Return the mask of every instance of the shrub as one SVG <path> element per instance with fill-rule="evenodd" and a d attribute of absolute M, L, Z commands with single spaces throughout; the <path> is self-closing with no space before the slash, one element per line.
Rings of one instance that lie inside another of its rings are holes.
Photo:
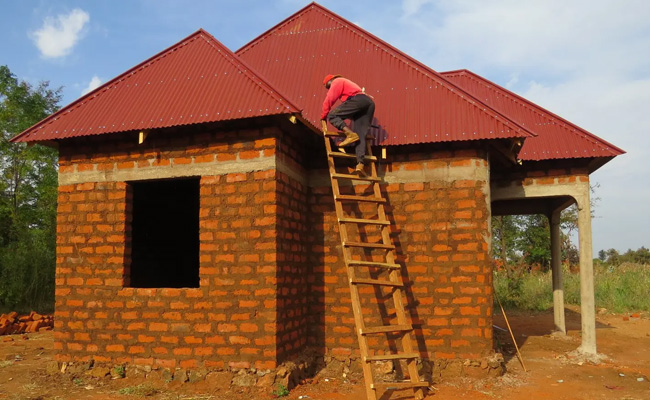
<path fill-rule="evenodd" d="M 650 287 L 650 265 L 644 265 L 628 263 L 616 267 L 606 264 L 597 263 L 594 268 L 594 285 L 596 306 L 617 313 L 636 311 L 650 311 L 650 296 L 648 296 L 648 287 Z M 494 286 L 497 295 L 505 308 L 536 311 L 547 310 L 553 308 L 552 285 L 552 272 L 514 272 L 496 271 L 494 275 Z M 564 296 L 566 304 L 580 305 L 580 275 L 572 273 L 565 269 L 563 273 L 564 281 Z"/>

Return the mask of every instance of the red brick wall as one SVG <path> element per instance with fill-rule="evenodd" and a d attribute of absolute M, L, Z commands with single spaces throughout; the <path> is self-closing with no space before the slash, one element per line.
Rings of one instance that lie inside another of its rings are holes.
<path fill-rule="evenodd" d="M 55 347 L 60 361 L 93 359 L 99 362 L 119 362 L 189 368 L 226 366 L 272 368 L 288 354 L 299 350 L 300 340 L 296 338 L 304 327 L 304 301 L 298 302 L 306 287 L 292 278 L 300 268 L 300 248 L 294 248 L 285 237 L 300 216 L 278 214 L 278 204 L 293 204 L 292 197 L 302 191 L 273 169 L 202 176 L 200 182 L 200 288 L 160 288 L 148 289 L 124 287 L 128 282 L 130 251 L 130 186 L 123 181 L 62 184 L 59 189 Z M 159 167 L 180 168 L 212 162 L 217 169 L 223 163 L 263 160 L 275 156 L 282 136 L 280 130 L 268 128 L 216 133 L 152 134 L 141 147 L 129 140 L 100 138 L 61 143 L 61 181 L 82 180 L 101 171 L 116 173 L 132 172 L 133 180 Z M 275 292 L 276 283 L 289 291 Z"/>
<path fill-rule="evenodd" d="M 348 356 L 358 353 L 346 276 L 327 171 L 307 172 L 310 156 L 302 141 L 276 128 L 258 128 L 241 130 L 154 132 L 143 145 L 136 145 L 135 135 L 120 135 L 65 141 L 61 144 L 58 231 L 55 347 L 60 361 L 94 359 L 99 362 L 128 363 L 190 368 L 224 366 L 271 368 L 309 346 L 325 354 Z M 488 259 L 489 223 L 487 162 L 485 155 L 474 150 L 394 156 L 387 174 L 395 182 L 384 186 L 399 261 L 407 267 L 403 277 L 410 286 L 409 301 L 417 306 L 409 310 L 416 325 L 419 350 L 427 357 L 476 358 L 492 347 L 492 314 L 491 267 Z M 129 288 L 131 195 L 127 181 L 165 177 L 200 175 L 200 288 Z M 342 189 L 349 192 L 360 192 L 368 188 L 360 185 Z M 368 311 L 375 306 L 376 300 L 366 300 L 362 306 Z M 370 288 L 363 293 L 373 298 Z"/>
<path fill-rule="evenodd" d="M 287 135 L 283 135 L 280 143 L 277 158 L 288 170 L 293 171 L 291 175 L 279 171 L 276 176 L 277 194 L 277 203 L 275 211 L 277 215 L 277 288 L 270 286 L 266 289 L 270 292 L 277 291 L 278 357 L 287 359 L 305 349 L 308 336 L 308 318 L 309 308 L 308 301 L 309 289 L 308 278 L 312 271 L 308 258 L 307 235 L 309 231 L 307 198 L 309 189 L 301 178 L 307 177 L 303 157 L 305 151 L 300 151 L 301 145 Z"/>
<path fill-rule="evenodd" d="M 431 358 L 478 358 L 492 348 L 492 273 L 489 258 L 489 183 L 488 166 L 485 155 L 481 151 L 456 151 L 396 156 L 388 166 L 387 177 L 401 183 L 392 183 L 383 187 L 387 196 L 389 217 L 394 223 L 392 237 L 398 248 L 398 261 L 407 267 L 404 273 L 405 281 L 410 284 L 409 303 L 418 305 L 408 311 L 418 328 L 416 334 L 419 348 L 423 356 Z M 350 356 L 358 353 L 345 269 L 343 264 L 337 225 L 330 188 L 322 185 L 313 189 L 310 199 L 311 223 L 316 231 L 312 235 L 312 257 L 315 263 L 315 272 L 312 278 L 312 330 L 309 343 L 335 356 Z M 366 290 L 363 298 L 374 299 L 373 290 Z M 367 187 L 359 185 L 345 190 L 365 191 Z M 369 311 L 377 306 L 366 301 L 363 306 Z"/>

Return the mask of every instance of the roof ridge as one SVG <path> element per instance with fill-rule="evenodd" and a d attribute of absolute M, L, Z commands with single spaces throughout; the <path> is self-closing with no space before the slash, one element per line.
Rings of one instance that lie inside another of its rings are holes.
<path fill-rule="evenodd" d="M 232 60 L 228 60 L 231 64 L 235 66 L 238 64 L 245 68 L 244 72 L 249 80 L 258 85 L 263 87 L 268 94 L 278 101 L 286 103 L 297 111 L 301 110 L 294 102 L 284 95 L 278 90 L 266 79 L 259 73 L 235 53 L 224 45 L 217 39 L 206 31 L 199 29 L 210 39 L 215 43 L 205 40 L 208 44 L 213 45 L 215 44 L 219 47 L 225 50 L 232 56 Z M 251 76 L 252 75 L 258 78 L 261 82 L 256 82 Z M 233 62 L 237 59 L 237 63 Z"/>
<path fill-rule="evenodd" d="M 315 2 L 312 2 L 274 26 L 240 48 L 235 53 L 239 55 L 244 53 L 261 42 L 272 32 L 278 30 L 290 22 L 311 10 L 315 9 L 325 15 L 338 21 L 343 27 L 348 29 L 356 35 L 371 43 L 386 53 L 395 56 L 395 54 L 407 60 L 404 62 L 420 74 L 430 79 L 439 80 L 439 83 L 448 85 L 448 90 L 457 94 L 470 105 L 476 107 L 479 112 L 486 113 L 484 109 L 489 109 L 494 113 L 490 116 L 502 121 L 505 125 L 514 125 L 515 129 L 522 131 L 529 137 L 533 137 L 537 136 L 534 132 L 512 120 L 503 114 L 484 103 L 465 90 L 444 78 L 441 74 L 414 58 L 405 53 L 376 36 L 355 24 Z M 413 67 L 412 64 L 416 64 L 419 67 Z M 484 107 L 478 107 L 479 104 Z"/>
<path fill-rule="evenodd" d="M 573 133 L 577 134 L 578 131 L 586 135 L 585 139 L 592 141 L 593 144 L 600 144 L 622 154 L 626 153 L 625 151 L 581 127 L 569 121 L 539 105 L 497 84 L 482 76 L 475 73 L 468 69 L 460 69 L 445 72 L 441 72 L 441 75 L 466 75 L 471 79 L 484 83 L 490 90 L 502 92 L 502 94 L 511 98 L 538 115 L 546 119 L 551 120 L 555 119 L 573 129 Z"/>
<path fill-rule="evenodd" d="M 262 75 L 258 73 L 247 63 L 205 30 L 201 28 L 179 41 L 134 66 L 90 92 L 82 96 L 56 112 L 28 128 L 11 139 L 11 142 L 19 141 L 25 136 L 39 130 L 94 100 L 106 91 L 136 75 L 144 69 L 160 61 L 170 54 L 197 40 L 202 39 L 209 45 L 222 54 L 223 58 L 234 67 L 242 72 L 249 81 L 258 86 L 276 101 L 295 112 L 302 111 L 295 103 L 285 96 L 268 82 Z"/>

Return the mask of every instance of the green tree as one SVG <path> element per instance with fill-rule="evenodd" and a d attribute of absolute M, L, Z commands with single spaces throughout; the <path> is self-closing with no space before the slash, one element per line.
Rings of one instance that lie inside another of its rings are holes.
<path fill-rule="evenodd" d="M 493 254 L 495 259 L 500 260 L 501 263 L 506 269 L 517 263 L 519 258 L 516 250 L 516 239 L 519 233 L 518 222 L 520 218 L 519 216 L 513 216 L 507 215 L 505 216 L 497 216 L 492 219 L 493 245 Z"/>
<path fill-rule="evenodd" d="M 51 90 L 45 81 L 34 87 L 25 81 L 19 81 L 7 66 L 0 66 L 0 308 L 49 308 L 53 305 L 56 223 L 57 172 L 58 165 L 57 150 L 40 145 L 28 146 L 23 143 L 9 143 L 11 138 L 57 110 L 60 97 L 61 89 Z"/>
<path fill-rule="evenodd" d="M 523 256 L 523 261 L 529 266 L 539 266 L 543 270 L 548 270 L 550 267 L 551 257 L 549 221 L 545 216 L 537 214 L 523 217 L 520 226 L 520 231 L 516 241 L 516 248 L 520 251 Z"/>

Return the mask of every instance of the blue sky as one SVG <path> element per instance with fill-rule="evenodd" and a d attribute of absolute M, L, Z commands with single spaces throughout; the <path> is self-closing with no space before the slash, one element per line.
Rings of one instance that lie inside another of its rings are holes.
<path fill-rule="evenodd" d="M 600 185 L 594 196 L 599 197 L 593 222 L 594 253 L 601 249 L 615 248 L 622 251 L 650 245 L 650 2 L 643 0 L 492 0 L 488 1 L 468 0 L 321 0 L 320 4 L 351 21 L 438 71 L 467 68 L 533 101 L 627 151 L 591 175 L 592 182 Z M 181 1 L 177 0 L 59 0 L 3 1 L 0 16 L 0 65 L 6 65 L 21 79 L 35 84 L 48 80 L 52 88 L 63 87 L 62 106 L 175 43 L 200 28 L 204 28 L 233 51 L 308 4 L 308 1 L 284 0 Z"/>

